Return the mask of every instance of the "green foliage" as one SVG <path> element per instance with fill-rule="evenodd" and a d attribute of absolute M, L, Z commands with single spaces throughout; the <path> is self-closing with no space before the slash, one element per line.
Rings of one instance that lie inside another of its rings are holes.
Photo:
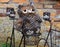
<path fill-rule="evenodd" d="M 1 47 L 6 47 L 6 44 L 1 44 Z M 7 44 L 7 47 L 9 47 L 9 44 Z"/>

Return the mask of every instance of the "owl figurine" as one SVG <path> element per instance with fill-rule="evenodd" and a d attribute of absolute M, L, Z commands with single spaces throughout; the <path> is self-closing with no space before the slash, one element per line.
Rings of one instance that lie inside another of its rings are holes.
<path fill-rule="evenodd" d="M 25 41 L 28 42 L 29 41 L 29 43 L 25 43 L 29 45 L 32 45 L 33 42 L 33 45 L 38 43 L 37 42 L 35 43 L 33 41 L 35 40 L 32 41 L 32 40 L 30 41 L 30 38 L 33 38 L 33 37 L 36 38 L 35 41 L 36 41 L 36 39 L 38 39 L 41 34 L 40 32 L 40 29 L 41 29 L 41 22 L 43 21 L 41 20 L 40 16 L 38 14 L 36 14 L 36 11 L 35 9 L 34 6 L 31 5 L 20 5 L 18 6 L 18 10 L 17 12 L 19 16 L 19 19 L 17 20 L 17 22 L 16 22 L 16 28 L 18 31 L 22 32 L 22 34 L 24 34 L 26 36 L 26 39 L 29 39 Z M 36 37 L 37 36 L 37 37 Z M 30 43 L 31 42 L 31 43 Z"/>
<path fill-rule="evenodd" d="M 21 29 L 21 33 L 22 32 L 26 35 L 34 35 L 39 34 L 41 26 L 41 23 L 42 21 L 39 15 L 35 13 L 37 12 L 36 11 L 34 7 L 35 6 L 29 5 L 19 5 L 18 7 L 18 11 L 17 12 L 19 16 L 19 20 L 17 22 L 17 26 L 18 24 L 17 29 L 18 30 L 20 31 Z"/>
<path fill-rule="evenodd" d="M 16 18 L 15 17 L 15 13 L 16 15 L 14 8 L 7 7 L 6 12 L 7 17 L 8 16 L 12 19 Z"/>

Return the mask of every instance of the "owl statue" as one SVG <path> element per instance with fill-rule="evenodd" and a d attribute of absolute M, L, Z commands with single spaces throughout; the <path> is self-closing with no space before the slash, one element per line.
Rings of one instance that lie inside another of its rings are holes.
<path fill-rule="evenodd" d="M 6 11 L 6 15 L 10 17 L 12 19 L 16 18 L 15 17 L 15 13 L 16 15 L 14 8 L 11 8 L 7 7 Z"/>
<path fill-rule="evenodd" d="M 15 28 L 23 33 L 21 34 L 23 34 L 28 37 L 29 36 L 39 36 L 40 34 L 41 23 L 42 21 L 39 15 L 35 13 L 37 12 L 36 11 L 34 7 L 35 6 L 29 5 L 19 5 L 18 7 L 18 11 L 17 11 L 19 16 L 19 20 L 18 18 L 17 23 L 16 27 L 18 28 Z"/>

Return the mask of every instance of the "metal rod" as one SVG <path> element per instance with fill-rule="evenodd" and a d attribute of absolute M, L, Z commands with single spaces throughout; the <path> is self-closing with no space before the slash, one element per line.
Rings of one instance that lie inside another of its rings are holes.
<path fill-rule="evenodd" d="M 25 39 L 25 35 L 23 33 L 24 41 L 24 47 L 25 47 L 25 42 L 26 44 Z"/>
<path fill-rule="evenodd" d="M 22 36 L 19 46 L 20 47 L 21 47 L 22 42 L 23 40 L 23 36 Z"/>
<path fill-rule="evenodd" d="M 13 21 L 13 26 L 11 38 L 10 45 L 10 47 L 15 47 L 15 39 L 14 28 L 14 18 Z M 12 45 L 12 43 L 13 43 L 13 44 Z"/>
<path fill-rule="evenodd" d="M 52 47 L 53 47 L 52 44 L 52 30 L 51 32 L 52 25 L 51 20 L 49 21 L 50 25 L 50 29 L 45 42 L 44 47 L 45 47 L 49 36 L 50 34 L 50 38 L 51 44 L 50 42 L 51 46 Z"/>

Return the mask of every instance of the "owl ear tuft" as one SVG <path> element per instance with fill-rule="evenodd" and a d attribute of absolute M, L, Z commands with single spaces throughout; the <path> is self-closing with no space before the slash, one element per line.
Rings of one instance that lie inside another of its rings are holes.
<path fill-rule="evenodd" d="M 24 5 L 19 5 L 18 7 L 20 10 L 23 6 Z"/>

